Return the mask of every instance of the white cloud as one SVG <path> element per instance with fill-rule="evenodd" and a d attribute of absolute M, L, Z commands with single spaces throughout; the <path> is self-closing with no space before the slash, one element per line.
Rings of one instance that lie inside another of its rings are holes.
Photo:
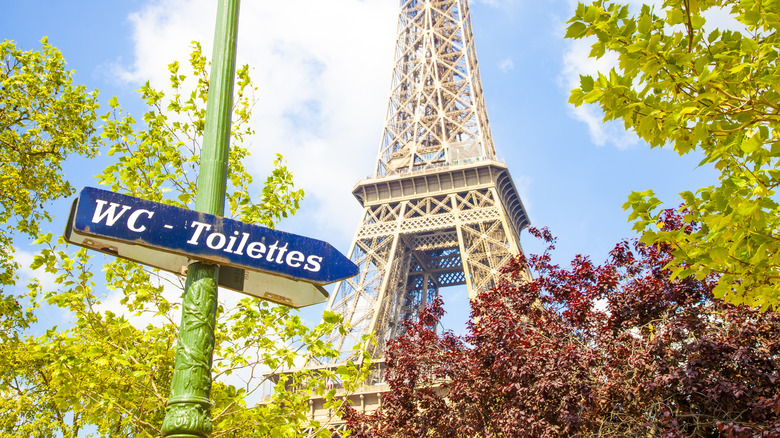
<path fill-rule="evenodd" d="M 571 114 L 577 119 L 585 123 L 588 127 L 589 134 L 593 143 L 599 146 L 611 145 L 619 149 L 626 149 L 638 144 L 641 141 L 635 133 L 625 130 L 621 121 L 603 121 L 603 113 L 597 107 L 584 105 L 576 108 L 571 107 Z"/>
<path fill-rule="evenodd" d="M 101 312 L 110 311 L 116 314 L 124 317 L 136 328 L 141 329 L 151 326 L 160 327 L 165 323 L 172 322 L 178 324 L 180 323 L 181 315 L 180 309 L 173 310 L 169 313 L 170 321 L 163 316 L 155 316 L 156 309 L 150 309 L 138 315 L 128 310 L 126 306 L 120 302 L 124 297 L 123 292 L 118 290 L 109 290 L 106 295 L 96 307 L 95 305 L 95 310 Z M 153 275 L 151 281 L 155 285 L 163 285 L 163 298 L 172 303 L 180 304 L 182 300 L 182 290 L 184 279 L 177 275 L 165 272 L 161 272 L 158 279 Z"/>
<path fill-rule="evenodd" d="M 747 33 L 747 28 L 734 17 L 726 7 L 712 7 L 704 12 L 703 15 L 706 21 L 704 26 L 705 32 L 710 32 L 716 28 L 722 30 L 729 30 Z"/>
<path fill-rule="evenodd" d="M 17 272 L 21 281 L 19 284 L 23 284 L 32 279 L 37 279 L 43 291 L 51 291 L 57 289 L 56 277 L 54 274 L 48 273 L 42 268 L 35 270 L 31 269 L 35 254 L 15 247 L 14 252 L 14 259 L 20 265 L 20 269 Z"/>
<path fill-rule="evenodd" d="M 506 73 L 510 71 L 514 70 L 514 64 L 512 59 L 510 58 L 505 58 L 499 62 L 498 67 L 502 72 Z"/>
<path fill-rule="evenodd" d="M 577 40 L 572 40 L 564 54 L 564 66 L 560 80 L 561 84 L 567 91 L 579 86 L 580 75 L 589 75 L 596 77 L 599 72 L 607 73 L 611 69 L 618 65 L 617 55 L 613 52 L 608 52 L 599 59 L 589 58 L 590 47 L 593 41 L 590 37 Z M 595 144 L 601 146 L 610 144 L 620 149 L 624 149 L 638 144 L 640 140 L 634 133 L 625 131 L 621 122 L 603 122 L 603 113 L 597 106 L 585 104 L 578 107 L 570 106 L 570 114 L 587 125 L 591 140 Z"/>
<path fill-rule="evenodd" d="M 564 53 L 564 67 L 561 78 L 564 86 L 569 89 L 579 86 L 579 75 L 589 75 L 594 76 L 601 72 L 607 72 L 612 68 L 617 66 L 618 62 L 617 55 L 613 52 L 608 52 L 599 59 L 588 58 L 595 37 L 590 37 L 574 40 L 569 40 L 568 48 Z"/>
<path fill-rule="evenodd" d="M 282 2 L 244 2 L 240 14 L 238 53 L 238 65 L 249 64 L 254 82 L 259 88 L 258 101 L 253 114 L 253 124 L 257 134 L 251 141 L 252 160 L 250 170 L 260 182 L 266 177 L 276 152 L 283 153 L 298 185 L 306 191 L 305 205 L 314 217 L 311 233 L 315 237 L 336 233 L 339 239 L 350 240 L 359 215 L 359 206 L 349 193 L 356 182 L 373 172 L 388 98 L 398 6 L 391 2 L 348 0 L 296 0 Z M 134 26 L 135 60 L 120 74 L 123 79 L 137 83 L 148 81 L 163 87 L 168 79 L 167 64 L 174 59 L 186 61 L 191 40 L 201 41 L 205 54 L 211 54 L 216 3 L 208 0 L 163 0 L 145 7 L 130 18 Z M 334 211 L 348 212 L 340 215 L 327 214 Z"/>

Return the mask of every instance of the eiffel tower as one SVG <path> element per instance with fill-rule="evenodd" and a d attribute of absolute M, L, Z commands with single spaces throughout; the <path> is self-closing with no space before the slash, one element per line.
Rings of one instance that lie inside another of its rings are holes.
<path fill-rule="evenodd" d="M 328 303 L 328 309 L 343 316 L 352 330 L 328 339 L 344 354 L 336 362 L 319 366 L 334 366 L 350 357 L 351 347 L 362 342 L 362 335 L 373 334 L 375 342 L 369 351 L 380 363 L 387 341 L 402 334 L 404 320 L 414 317 L 444 287 L 466 284 L 471 299 L 480 291 L 497 284 L 501 267 L 513 256 L 521 252 L 519 232 L 529 224 L 526 212 L 506 165 L 497 159 L 490 130 L 476 56 L 467 0 L 401 0 L 394 68 L 387 116 L 374 175 L 358 183 L 352 192 L 363 207 L 363 216 L 350 248 L 351 260 L 360 267 L 360 274 L 338 284 Z M 367 410 L 378 405 L 382 381 L 367 382 L 367 391 L 354 396 L 353 405 Z M 312 400 L 312 415 L 317 416 L 318 406 Z"/>

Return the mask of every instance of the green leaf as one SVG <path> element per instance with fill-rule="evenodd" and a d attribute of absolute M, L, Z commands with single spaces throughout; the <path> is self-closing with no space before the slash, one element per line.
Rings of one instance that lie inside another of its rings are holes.
<path fill-rule="evenodd" d="M 323 313 L 323 320 L 327 323 L 333 324 L 338 322 L 341 320 L 341 316 L 331 311 L 327 310 Z"/>
<path fill-rule="evenodd" d="M 754 137 L 747 138 L 740 143 L 740 149 L 744 152 L 748 154 L 752 153 L 759 149 L 762 146 L 759 140 L 756 136 L 752 136 Z"/>
<path fill-rule="evenodd" d="M 584 37 L 588 29 L 586 24 L 578 21 L 574 22 L 567 28 L 565 36 L 567 38 L 579 38 Z"/>

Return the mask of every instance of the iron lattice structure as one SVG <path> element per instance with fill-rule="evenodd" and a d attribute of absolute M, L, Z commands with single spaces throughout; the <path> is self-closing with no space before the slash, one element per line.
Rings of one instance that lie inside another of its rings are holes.
<path fill-rule="evenodd" d="M 361 181 L 352 192 L 365 209 L 350 250 L 351 260 L 360 266 L 360 275 L 339 283 L 328 304 L 329 309 L 344 316 L 352 331 L 329 339 L 344 353 L 340 360 L 348 358 L 350 349 L 366 334 L 374 334 L 373 358 L 381 358 L 388 340 L 401 335 L 402 321 L 416 315 L 442 287 L 466 284 L 471 298 L 479 291 L 497 284 L 499 268 L 520 251 L 519 233 L 528 223 L 527 215 L 506 166 L 496 159 L 481 85 L 467 0 L 401 0 L 394 68 L 387 116 L 374 177 Z"/>
<path fill-rule="evenodd" d="M 410 0 L 401 2 L 395 60 L 387 119 L 380 148 L 376 176 L 381 176 L 476 158 L 494 157 L 495 153 L 482 92 L 467 2 L 455 0 Z"/>

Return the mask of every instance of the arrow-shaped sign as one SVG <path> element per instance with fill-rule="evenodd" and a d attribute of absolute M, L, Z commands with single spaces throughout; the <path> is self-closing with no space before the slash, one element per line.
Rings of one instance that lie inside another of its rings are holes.
<path fill-rule="evenodd" d="M 220 265 L 220 285 L 235 290 L 297 307 L 324 301 L 328 293 L 320 286 L 356 275 L 359 268 L 327 242 L 251 224 L 141 199 L 95 188 L 88 187 L 83 189 L 74 203 L 65 235 L 67 241 L 165 270 L 183 274 L 191 261 L 197 260 Z M 267 286 L 269 275 L 275 277 L 273 293 Z"/>

